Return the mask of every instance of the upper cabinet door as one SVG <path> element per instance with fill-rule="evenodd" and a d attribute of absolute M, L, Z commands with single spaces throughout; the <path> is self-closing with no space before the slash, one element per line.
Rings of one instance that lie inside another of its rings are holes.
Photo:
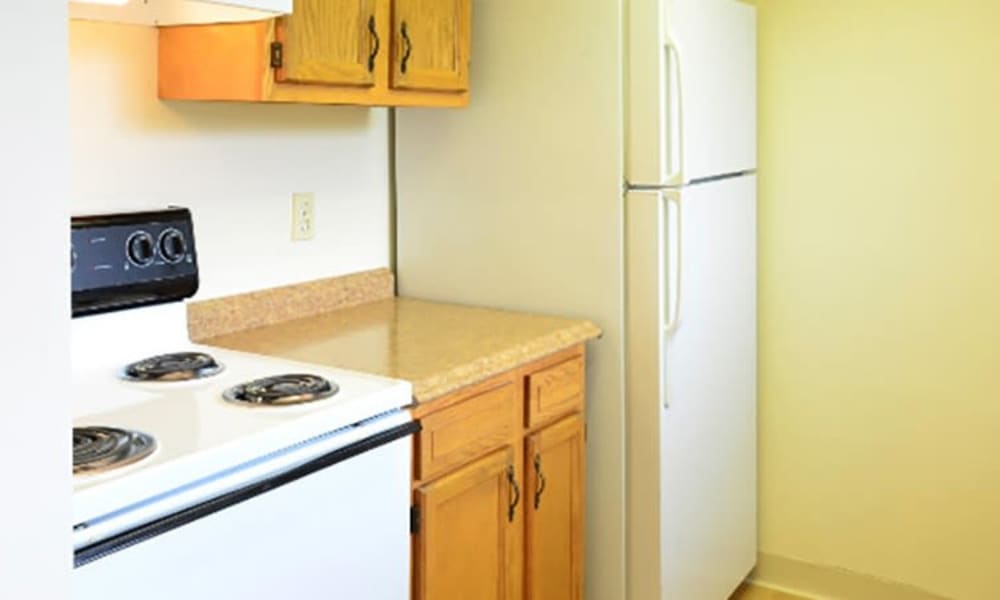
<path fill-rule="evenodd" d="M 471 22 L 471 0 L 393 0 L 394 46 L 392 84 L 393 88 L 435 91 L 466 91 L 469 86 L 468 64 L 470 56 Z"/>
<path fill-rule="evenodd" d="M 383 42 L 376 27 L 375 0 L 295 0 L 293 14 L 278 20 L 276 39 L 283 44 L 282 68 L 276 71 L 276 81 L 312 84 L 369 86 L 375 83 L 375 67 L 377 54 L 382 51 Z"/>

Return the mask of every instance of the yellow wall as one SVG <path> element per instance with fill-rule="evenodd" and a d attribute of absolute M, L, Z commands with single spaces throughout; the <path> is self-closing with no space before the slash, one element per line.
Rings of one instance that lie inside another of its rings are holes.
<path fill-rule="evenodd" d="M 761 314 L 760 321 L 761 552 L 901 582 L 952 598 L 985 599 L 1000 595 L 1000 3 L 996 0 L 758 0 L 760 23 Z"/>

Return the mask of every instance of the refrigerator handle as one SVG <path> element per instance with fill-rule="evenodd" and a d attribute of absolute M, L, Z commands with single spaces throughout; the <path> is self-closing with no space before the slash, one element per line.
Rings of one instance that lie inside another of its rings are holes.
<path fill-rule="evenodd" d="M 661 288 L 662 313 L 664 321 L 661 342 L 661 351 L 666 353 L 666 343 L 676 330 L 679 324 L 681 306 L 682 262 L 681 258 L 682 244 L 681 196 L 679 190 L 663 190 L 660 194 L 662 202 L 660 232 L 661 266 L 663 273 Z M 665 411 L 671 408 L 668 377 L 670 357 L 661 363 L 660 380 L 661 400 Z"/>
<path fill-rule="evenodd" d="M 664 229 L 667 240 L 663 246 L 666 253 L 663 259 L 665 272 L 665 280 L 667 288 L 664 295 L 667 304 L 665 308 L 666 322 L 664 326 L 664 333 L 669 336 L 676 330 L 680 319 L 682 279 L 682 262 L 681 258 L 682 246 L 681 205 L 680 193 L 676 191 L 664 191 L 662 195 L 664 202 L 664 208 L 663 212 L 666 222 Z"/>
<path fill-rule="evenodd" d="M 661 115 L 661 139 L 667 143 L 668 169 L 664 176 L 664 186 L 683 185 L 684 177 L 683 99 L 682 88 L 681 63 L 680 53 L 676 44 L 668 35 L 664 44 L 665 62 L 665 71 L 664 84 L 667 88 L 666 101 L 664 108 L 665 114 Z"/>

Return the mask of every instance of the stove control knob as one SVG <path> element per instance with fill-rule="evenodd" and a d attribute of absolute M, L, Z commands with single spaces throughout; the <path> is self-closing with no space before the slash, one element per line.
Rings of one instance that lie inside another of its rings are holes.
<path fill-rule="evenodd" d="M 170 228 L 163 231 L 160 236 L 158 243 L 161 256 L 169 263 L 176 263 L 180 262 L 185 258 L 187 251 L 185 236 L 182 232 L 174 228 Z"/>
<path fill-rule="evenodd" d="M 153 238 L 150 234 L 144 231 L 137 231 L 130 236 L 126 243 L 126 251 L 128 260 L 134 265 L 140 267 L 147 267 L 153 263 L 155 256 L 155 250 Z"/>

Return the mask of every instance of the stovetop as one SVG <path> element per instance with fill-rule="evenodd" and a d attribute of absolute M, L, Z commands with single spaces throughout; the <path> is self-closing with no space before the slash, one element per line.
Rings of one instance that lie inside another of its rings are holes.
<path fill-rule="evenodd" d="M 86 520 L 214 473 L 409 404 L 411 387 L 406 382 L 249 354 L 191 345 L 183 350 L 209 353 L 226 366 L 224 371 L 207 379 L 175 382 L 139 382 L 124 380 L 116 370 L 77 373 L 74 383 L 74 427 L 99 426 L 144 432 L 155 438 L 157 450 L 149 456 L 118 469 L 74 477 L 74 523 Z M 224 393 L 234 386 L 264 377 L 309 372 L 337 384 L 337 394 L 310 403 L 263 407 L 252 404 L 245 406 L 226 400 Z"/>

